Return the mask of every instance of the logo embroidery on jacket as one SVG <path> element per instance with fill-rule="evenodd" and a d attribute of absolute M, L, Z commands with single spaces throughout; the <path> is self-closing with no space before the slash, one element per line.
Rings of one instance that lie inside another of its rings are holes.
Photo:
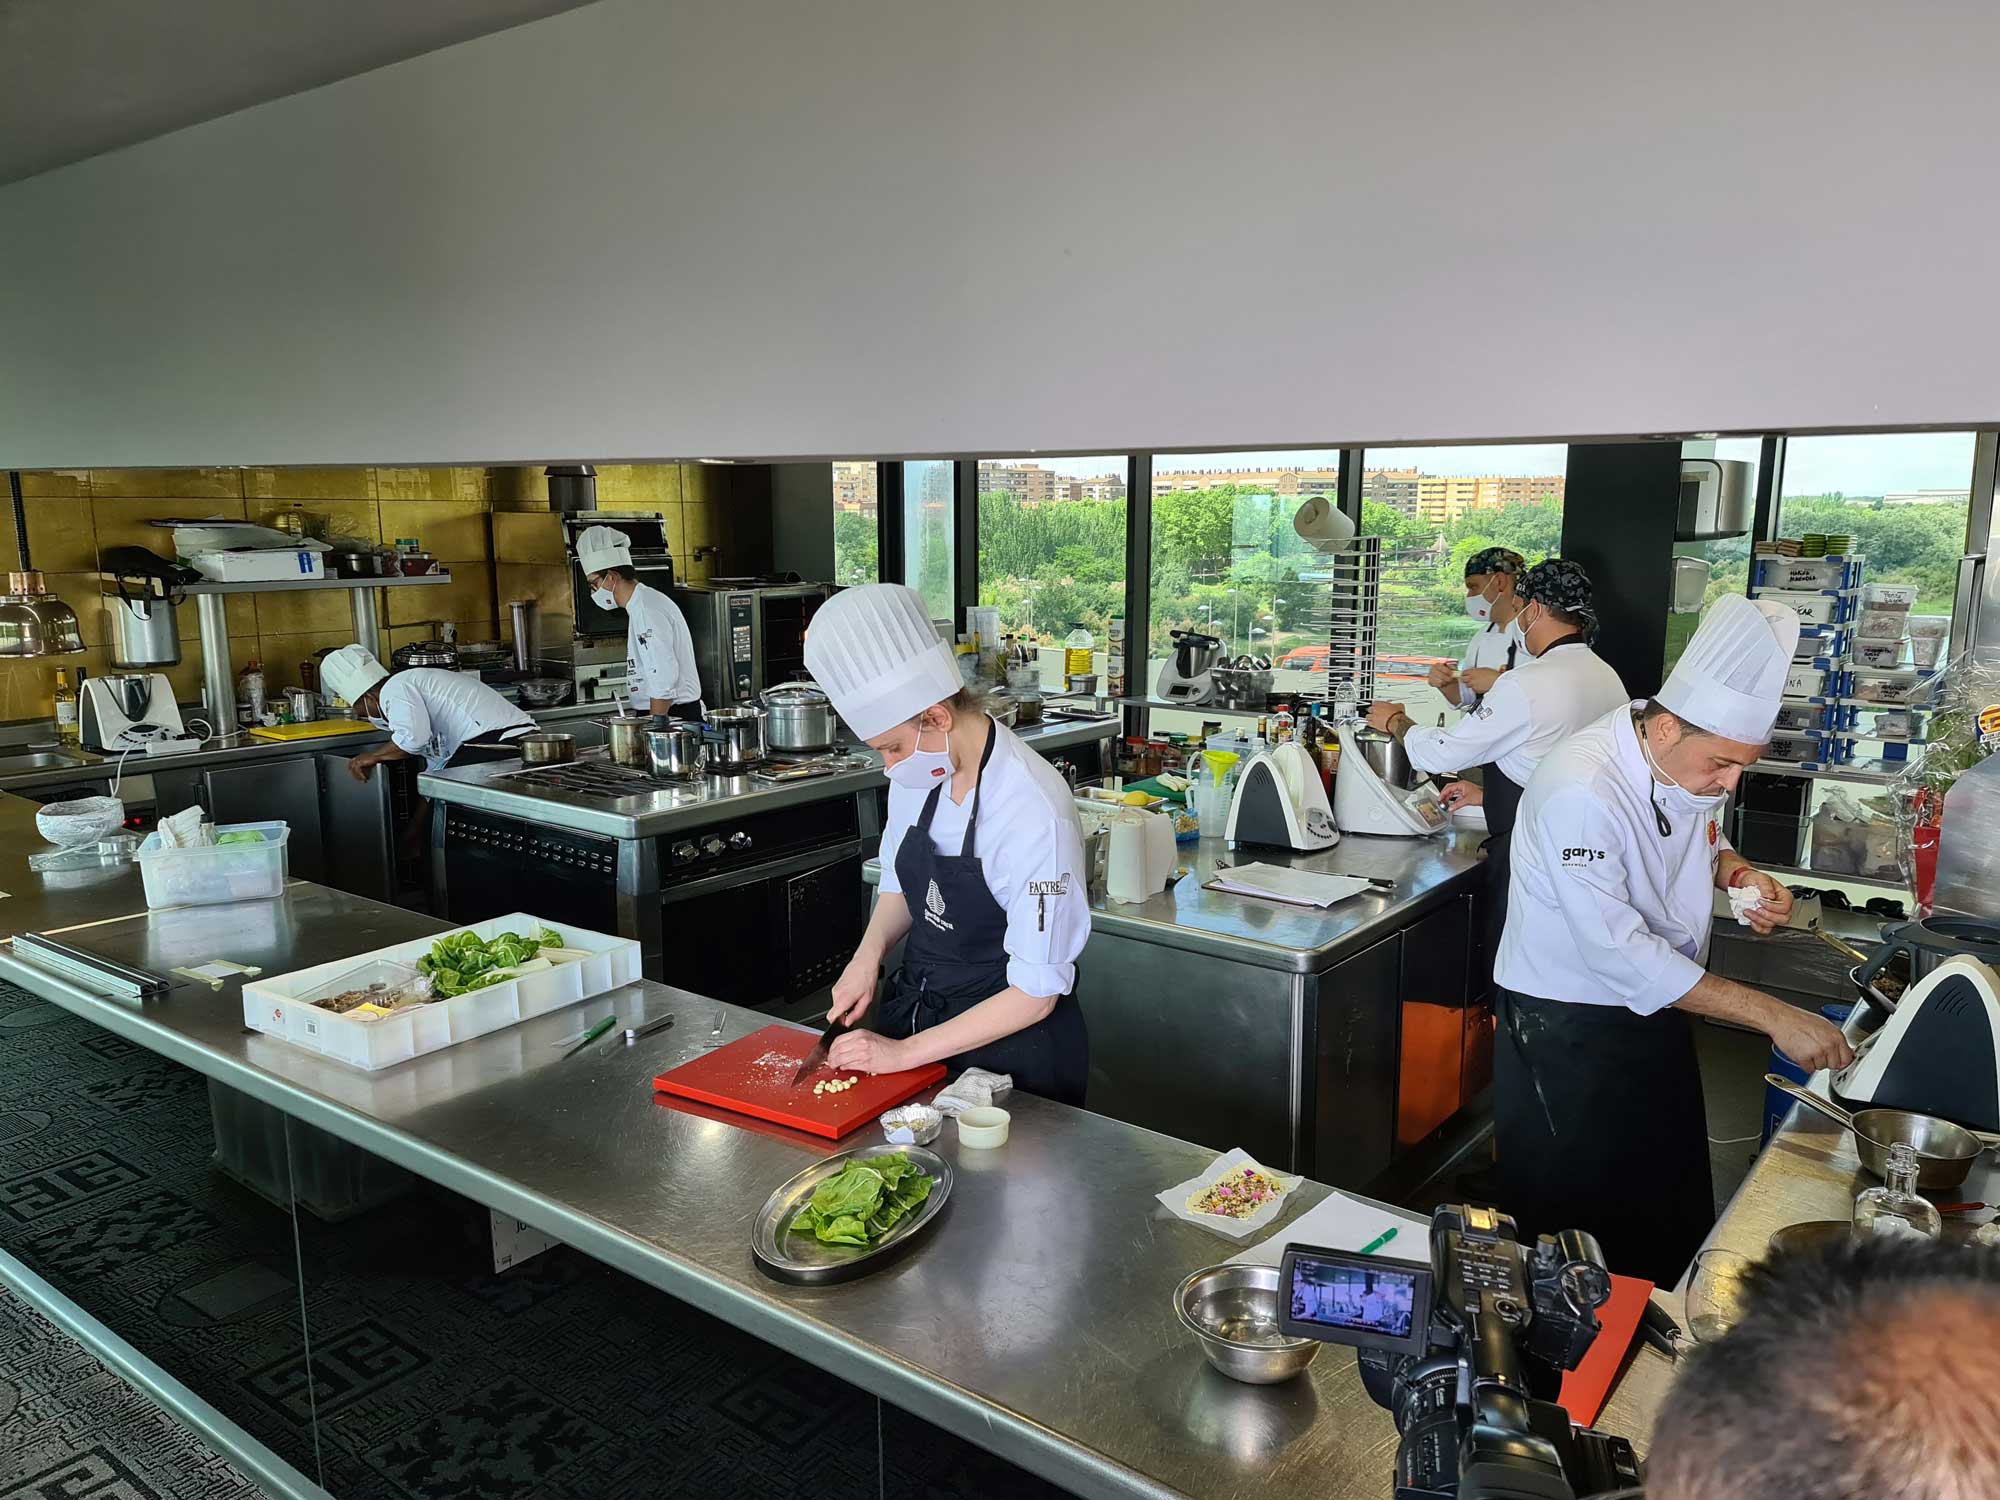
<path fill-rule="evenodd" d="M 952 923 L 945 918 L 946 904 L 936 881 L 932 879 L 929 884 L 925 900 L 925 919 L 934 926 L 945 931 L 954 931 Z"/>

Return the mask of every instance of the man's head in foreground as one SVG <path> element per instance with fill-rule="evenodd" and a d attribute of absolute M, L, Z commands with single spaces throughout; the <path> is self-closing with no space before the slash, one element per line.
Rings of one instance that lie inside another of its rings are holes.
<path fill-rule="evenodd" d="M 2000 1495 L 2000 1253 L 1927 1241 L 1872 1241 L 1775 1259 L 1756 1269 L 1744 1316 L 1724 1337 L 1685 1360 L 1655 1426 L 1645 1492 L 1649 1500 L 1983 1500 Z"/>

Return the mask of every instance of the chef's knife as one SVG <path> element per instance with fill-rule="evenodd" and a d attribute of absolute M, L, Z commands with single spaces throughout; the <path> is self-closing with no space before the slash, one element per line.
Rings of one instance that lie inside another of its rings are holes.
<path fill-rule="evenodd" d="M 815 1070 L 826 1063 L 832 1041 L 848 1029 L 844 1023 L 836 1021 L 828 1026 L 803 1061 L 791 1082 L 796 1088 Z"/>

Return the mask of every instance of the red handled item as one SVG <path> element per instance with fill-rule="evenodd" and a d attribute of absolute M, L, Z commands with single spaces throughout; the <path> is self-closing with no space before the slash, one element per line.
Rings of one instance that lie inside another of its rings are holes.
<path fill-rule="evenodd" d="M 917 1069 L 878 1075 L 841 1071 L 823 1065 L 795 1087 L 792 1078 L 820 1038 L 815 1032 L 772 1024 L 655 1077 L 655 1090 L 836 1140 L 874 1120 L 881 1113 L 940 1083 L 947 1076 L 943 1064 L 933 1063 Z M 854 1085 L 838 1092 L 814 1093 L 814 1084 L 853 1078 Z"/>

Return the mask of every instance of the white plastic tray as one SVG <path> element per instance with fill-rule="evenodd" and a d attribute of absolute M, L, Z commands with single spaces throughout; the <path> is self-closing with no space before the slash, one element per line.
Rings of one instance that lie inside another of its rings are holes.
<path fill-rule="evenodd" d="M 318 992 L 327 982 L 377 959 L 410 964 L 429 952 L 442 933 L 244 985 L 244 1024 L 253 1029 L 372 1072 L 564 1007 L 637 980 L 642 972 L 638 942 L 516 912 L 450 931 L 470 931 L 485 939 L 507 931 L 528 935 L 546 926 L 562 934 L 566 950 L 580 951 L 586 956 L 449 999 L 401 1010 L 376 1020 L 359 1019 L 317 1008 L 297 997 Z"/>

